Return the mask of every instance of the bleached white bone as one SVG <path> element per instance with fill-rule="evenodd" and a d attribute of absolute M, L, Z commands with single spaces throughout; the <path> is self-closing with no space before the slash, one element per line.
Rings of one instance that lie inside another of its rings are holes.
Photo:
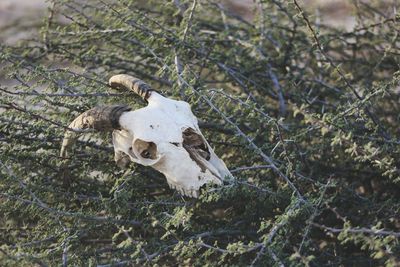
<path fill-rule="evenodd" d="M 205 139 L 198 126 L 197 118 L 193 114 L 188 103 L 182 101 L 178 101 L 166 98 L 153 91 L 151 95 L 147 100 L 149 105 L 137 110 L 123 113 L 119 120 L 122 130 L 115 130 L 113 133 L 113 141 L 115 152 L 122 152 L 129 156 L 132 161 L 143 165 L 150 166 L 164 174 L 171 188 L 175 188 L 185 195 L 196 197 L 201 186 L 209 182 L 217 184 L 221 184 L 225 177 L 230 177 L 231 175 L 224 162 L 218 158 L 211 147 Z M 190 128 L 202 138 L 210 154 L 209 160 L 200 157 L 200 159 L 207 168 L 203 171 L 196 161 L 192 159 L 188 152 L 183 146 L 183 132 Z M 135 145 L 136 140 L 142 140 L 146 142 L 153 142 L 157 148 L 156 159 L 151 159 L 143 158 L 140 154 Z"/>
<path fill-rule="evenodd" d="M 187 102 L 170 99 L 162 96 L 141 80 L 127 75 L 115 75 L 110 80 L 110 85 L 115 88 L 123 88 L 131 90 L 143 97 L 149 103 L 146 107 L 131 111 L 129 107 L 123 106 L 99 107 L 87 111 L 80 115 L 70 124 L 69 128 L 76 129 L 93 128 L 99 130 L 113 130 L 113 142 L 115 153 L 115 161 L 120 166 L 125 166 L 131 161 L 146 166 L 150 166 L 164 174 L 170 187 L 177 190 L 182 194 L 193 197 L 198 197 L 200 187 L 207 183 L 221 185 L 224 179 L 232 176 L 225 164 L 215 153 L 199 129 L 197 119 L 193 114 Z M 61 150 L 61 156 L 66 157 L 68 148 L 77 137 L 73 131 L 66 131 Z"/>

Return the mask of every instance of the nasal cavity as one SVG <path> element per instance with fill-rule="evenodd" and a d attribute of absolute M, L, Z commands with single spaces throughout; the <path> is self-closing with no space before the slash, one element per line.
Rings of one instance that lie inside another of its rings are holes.
<path fill-rule="evenodd" d="M 193 129 L 192 128 L 188 128 L 183 131 L 182 135 L 183 139 L 183 144 L 184 148 L 188 151 L 190 155 L 195 154 L 207 160 L 207 162 L 210 158 L 210 152 L 204 138 Z"/>

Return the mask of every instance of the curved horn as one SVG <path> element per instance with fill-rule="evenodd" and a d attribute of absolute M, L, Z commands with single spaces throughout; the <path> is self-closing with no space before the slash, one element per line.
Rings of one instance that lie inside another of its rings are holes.
<path fill-rule="evenodd" d="M 131 110 L 131 108 L 125 105 L 116 105 L 114 106 L 110 106 L 96 107 L 89 110 L 83 113 L 73 120 L 68 127 L 72 130 L 66 131 L 61 147 L 60 156 L 64 158 L 67 156 L 67 151 L 75 142 L 79 135 L 79 130 L 90 129 L 94 129 L 100 131 L 108 131 L 116 129 L 120 129 L 119 119 L 122 114 L 123 113 Z"/>
<path fill-rule="evenodd" d="M 151 95 L 151 91 L 156 91 L 143 81 L 139 79 L 129 75 L 123 74 L 118 74 L 120 75 L 115 75 L 110 78 L 109 81 L 109 85 L 114 88 L 119 89 L 126 89 L 131 90 L 140 96 L 145 100 L 147 100 L 150 96 Z"/>

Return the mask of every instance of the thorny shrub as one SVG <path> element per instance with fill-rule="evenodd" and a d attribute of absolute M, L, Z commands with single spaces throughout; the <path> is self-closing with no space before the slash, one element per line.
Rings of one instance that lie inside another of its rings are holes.
<path fill-rule="evenodd" d="M 131 266 L 135 265 L 168 266 L 304 266 L 398 266 L 400 251 L 400 142 L 399 138 L 400 100 L 400 62 L 399 15 L 392 10 L 400 10 L 399 2 L 353 1 L 357 25 L 352 31 L 345 31 L 323 25 L 297 1 L 266 0 L 255 1 L 257 17 L 251 23 L 227 11 L 219 3 L 211 1 L 90 1 L 56 0 L 52 2 L 39 37 L 13 46 L 1 45 L 0 126 L 0 266 Z M 107 86 L 108 77 L 118 73 L 126 73 L 141 78 L 170 97 L 182 99 L 190 103 L 207 138 L 234 174 L 235 181 L 216 188 L 205 188 L 199 200 L 184 198 L 169 188 L 163 176 L 149 168 L 132 164 L 128 170 L 120 170 L 115 166 L 109 134 L 90 134 L 80 139 L 69 162 L 71 183 L 61 180 L 59 150 L 65 127 L 78 114 L 99 104 L 126 103 L 137 109 L 145 103 L 129 93 L 115 92 Z"/>

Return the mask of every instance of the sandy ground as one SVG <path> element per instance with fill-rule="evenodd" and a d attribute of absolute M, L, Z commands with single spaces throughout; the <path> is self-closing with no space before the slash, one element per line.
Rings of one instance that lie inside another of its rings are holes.
<path fill-rule="evenodd" d="M 22 18 L 23 16 L 30 15 L 37 16 L 45 10 L 47 6 L 46 0 L 0 0 L 0 25 L 4 25 L 13 20 L 17 18 Z"/>
<path fill-rule="evenodd" d="M 353 29 L 355 25 L 355 19 L 352 15 L 351 9 L 351 5 L 349 4 L 349 0 L 298 0 L 299 4 L 303 6 L 311 15 L 319 14 L 318 18 L 320 22 L 334 27 L 337 27 L 349 30 Z M 224 6 L 247 20 L 251 21 L 254 16 L 254 0 L 220 0 Z"/>
<path fill-rule="evenodd" d="M 9 44 L 15 44 L 19 39 L 30 37 L 38 32 L 32 31 L 33 26 L 39 25 L 43 20 L 43 15 L 45 15 L 48 4 L 45 0 L 0 0 L 0 41 Z M 319 16 L 323 22 L 336 27 L 341 27 L 350 30 L 355 24 L 355 19 L 351 15 L 349 5 L 347 0 L 299 0 L 310 12 L 314 13 L 318 9 L 321 15 Z M 248 20 L 252 20 L 254 16 L 254 0 L 220 0 L 224 7 Z M 18 24 L 18 31 L 13 30 Z"/>
<path fill-rule="evenodd" d="M 33 30 L 43 21 L 43 17 L 49 4 L 47 0 L 0 0 L 0 42 L 8 44 L 14 44 L 22 39 L 37 35 L 37 30 Z M 350 3 L 350 0 L 297 0 L 311 16 L 312 19 L 317 20 L 321 23 L 335 27 L 344 29 L 349 31 L 355 27 L 356 21 L 352 11 L 354 5 Z M 225 8 L 249 21 L 253 20 L 257 4 L 256 0 L 215 0 L 220 2 Z M 382 0 L 378 3 L 386 7 L 384 13 L 392 13 L 396 11 L 387 10 L 400 0 Z M 18 31 L 15 30 L 15 25 L 18 25 Z M 368 4 L 370 0 L 363 0 Z"/>
<path fill-rule="evenodd" d="M 47 4 L 44 0 L 0 0 L 0 41 L 7 44 L 13 44 L 20 40 L 31 36 L 37 34 L 37 30 L 33 30 L 36 25 L 40 25 L 41 21 L 43 21 L 43 15 L 45 15 Z M 16 25 L 18 25 L 18 31 L 14 30 Z"/>

